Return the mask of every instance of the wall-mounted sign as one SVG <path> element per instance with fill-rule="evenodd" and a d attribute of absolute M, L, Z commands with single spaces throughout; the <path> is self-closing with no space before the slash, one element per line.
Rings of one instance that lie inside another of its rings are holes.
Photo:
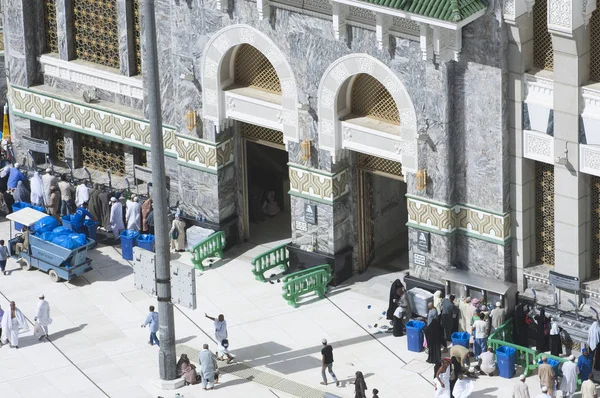
<path fill-rule="evenodd" d="M 307 232 L 308 230 L 308 226 L 306 222 L 300 221 L 296 221 L 295 224 L 296 230 L 304 232 Z"/>
<path fill-rule="evenodd" d="M 49 146 L 48 141 L 34 138 L 24 135 L 23 134 L 22 139 L 26 148 L 31 151 L 40 153 L 49 154 Z"/>
<path fill-rule="evenodd" d="M 422 254 L 416 253 L 414 253 L 413 256 L 413 264 L 419 266 L 426 266 L 426 256 Z"/>
<path fill-rule="evenodd" d="M 417 246 L 421 251 L 425 252 L 429 252 L 430 250 L 430 234 L 429 232 L 421 231 L 417 231 Z"/>
<path fill-rule="evenodd" d="M 305 212 L 304 216 L 305 220 L 308 224 L 316 225 L 317 223 L 317 205 L 305 204 Z"/>
<path fill-rule="evenodd" d="M 580 282 L 579 278 L 557 273 L 553 271 L 549 271 L 549 283 L 554 286 L 561 289 L 576 291 L 580 291 Z"/>

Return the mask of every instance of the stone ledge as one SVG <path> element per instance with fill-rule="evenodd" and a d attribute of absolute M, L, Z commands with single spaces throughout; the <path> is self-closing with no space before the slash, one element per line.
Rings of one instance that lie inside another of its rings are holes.
<path fill-rule="evenodd" d="M 155 387 L 162 390 L 174 390 L 182 387 L 185 385 L 185 381 L 183 377 L 173 380 L 155 380 L 153 383 L 154 387 Z"/>

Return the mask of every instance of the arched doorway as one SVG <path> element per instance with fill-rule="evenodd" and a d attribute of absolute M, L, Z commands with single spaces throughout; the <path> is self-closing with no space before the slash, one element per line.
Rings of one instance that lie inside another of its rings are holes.
<path fill-rule="evenodd" d="M 334 162 L 351 152 L 356 180 L 355 198 L 358 259 L 358 271 L 364 271 L 369 265 L 396 270 L 408 269 L 408 215 L 406 197 L 408 188 L 404 178 L 407 173 L 416 171 L 417 159 L 416 136 L 416 116 L 412 102 L 401 81 L 386 65 L 366 54 L 354 54 L 339 59 L 329 67 L 321 81 L 319 92 L 319 143 L 321 148 L 329 151 Z"/>
<path fill-rule="evenodd" d="M 269 123 L 263 123 L 259 120 L 249 119 L 256 115 L 252 111 L 262 112 L 249 107 L 241 116 L 232 104 L 231 98 L 245 98 L 252 101 L 260 101 L 267 104 L 281 106 L 282 102 L 282 92 L 281 81 L 273 65 L 261 51 L 249 44 L 244 43 L 232 48 L 229 55 L 231 62 L 230 73 L 222 76 L 223 90 L 227 103 L 226 115 L 230 118 L 236 120 L 236 129 L 241 139 L 241 153 L 244 229 L 244 237 L 257 245 L 289 240 L 291 236 L 291 217 L 289 195 L 289 184 L 288 158 L 282 129 Z"/>
<path fill-rule="evenodd" d="M 370 265 L 397 270 L 406 268 L 408 264 L 407 250 L 408 246 L 408 229 L 405 224 L 408 220 L 405 197 L 407 190 L 400 162 L 356 151 L 357 179 L 357 220 L 359 269 L 364 270 Z M 348 88 L 350 103 L 346 108 L 350 111 L 342 120 L 390 134 L 400 134 L 400 116 L 393 98 L 387 89 L 376 78 L 364 73 L 353 76 Z"/>

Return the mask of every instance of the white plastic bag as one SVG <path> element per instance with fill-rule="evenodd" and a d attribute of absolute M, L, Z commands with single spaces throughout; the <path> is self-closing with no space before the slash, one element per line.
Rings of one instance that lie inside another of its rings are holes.
<path fill-rule="evenodd" d="M 35 322 L 33 332 L 35 337 L 38 338 L 39 338 L 45 334 L 45 333 L 41 325 L 37 322 Z"/>

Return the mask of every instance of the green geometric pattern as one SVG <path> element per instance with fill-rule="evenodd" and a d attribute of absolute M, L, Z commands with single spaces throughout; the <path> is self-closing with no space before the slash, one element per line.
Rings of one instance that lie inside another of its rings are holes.
<path fill-rule="evenodd" d="M 23 117 L 116 142 L 151 151 L 150 140 L 150 127 L 147 121 L 134 118 L 130 116 L 55 97 L 29 89 L 8 85 L 8 92 L 12 111 Z M 163 138 L 165 155 L 177 158 L 180 163 L 202 168 L 214 172 L 233 162 L 233 145 L 231 140 L 219 143 L 214 143 L 183 135 L 178 135 L 173 128 L 163 127 Z"/>
<path fill-rule="evenodd" d="M 477 12 L 487 8 L 486 4 L 480 0 L 361 0 L 369 3 L 392 8 L 423 16 L 450 22 L 459 22 L 466 19 Z"/>
<path fill-rule="evenodd" d="M 407 205 L 409 220 L 407 225 L 414 228 L 428 230 L 434 233 L 446 235 L 458 232 L 477 238 L 504 245 L 511 237 L 511 220 L 508 212 L 502 215 L 460 204 L 455 205 L 451 207 L 443 204 L 436 204 L 407 195 Z"/>

